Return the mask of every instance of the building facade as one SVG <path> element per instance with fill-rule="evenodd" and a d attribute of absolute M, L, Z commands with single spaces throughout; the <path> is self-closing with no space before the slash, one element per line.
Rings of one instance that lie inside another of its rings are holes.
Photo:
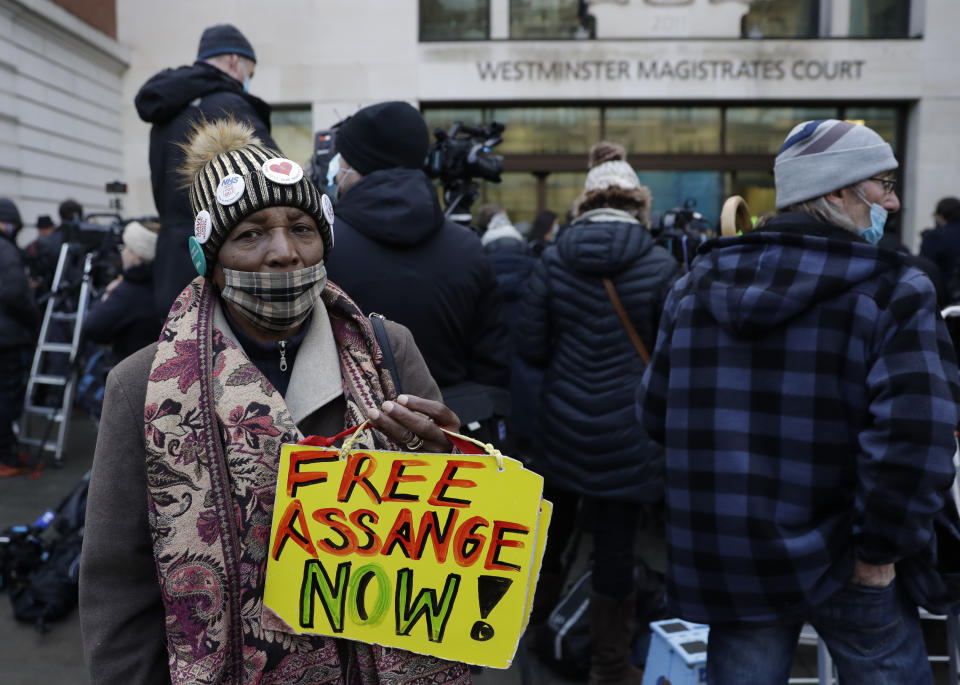
<path fill-rule="evenodd" d="M 131 52 L 110 35 L 109 13 L 80 13 L 84 18 L 50 0 L 0 0 L 0 196 L 11 197 L 18 204 L 25 226 L 32 226 L 39 214 L 50 214 L 56 222 L 58 204 L 69 196 L 79 201 L 88 212 L 110 211 L 110 200 L 104 187 L 123 176 L 123 111 L 126 106 L 123 95 L 123 80 Z M 24 232 L 24 239 L 30 239 L 30 230 Z"/>
<path fill-rule="evenodd" d="M 153 213 L 147 158 L 149 126 L 139 120 L 131 103 L 139 87 L 158 70 L 192 62 L 204 26 L 231 21 L 247 35 L 259 56 L 251 90 L 274 106 L 274 136 L 286 155 L 305 163 L 312 152 L 312 134 L 376 100 L 403 99 L 419 106 L 431 128 L 496 121 L 506 123 L 504 142 L 495 149 L 505 157 L 504 183 L 483 185 L 480 199 L 501 202 L 519 220 L 530 219 L 539 207 L 563 213 L 582 186 L 587 148 L 601 137 L 625 143 L 642 181 L 652 188 L 655 210 L 665 210 L 689 200 L 713 221 L 724 197 L 743 194 L 756 214 L 773 207 L 773 159 L 788 129 L 803 119 L 837 117 L 866 122 L 893 144 L 902 165 L 899 184 L 904 209 L 893 223 L 914 250 L 939 197 L 960 194 L 960 169 L 955 122 L 960 121 L 960 71 L 954 66 L 960 6 L 956 0 L 311 0 L 258 1 L 126 0 L 115 4 L 120 93 L 102 93 L 108 112 L 90 118 L 110 123 L 118 117 L 121 134 L 110 154 L 120 153 L 121 178 L 129 184 L 128 215 Z M 0 0 L 0 7 L 53 3 Z"/>

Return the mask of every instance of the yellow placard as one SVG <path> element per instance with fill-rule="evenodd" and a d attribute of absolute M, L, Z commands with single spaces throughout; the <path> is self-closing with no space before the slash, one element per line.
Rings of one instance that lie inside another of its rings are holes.
<path fill-rule="evenodd" d="M 524 616 L 524 621 L 521 634 L 526 630 L 532 610 L 536 585 L 538 580 L 547 540 L 547 532 L 552 515 L 552 503 L 547 500 L 541 499 L 540 515 L 538 519 L 536 544 L 537 548 L 534 554 L 534 564 L 531 570 Z"/>
<path fill-rule="evenodd" d="M 509 667 L 528 618 L 552 507 L 541 499 L 543 479 L 513 459 L 502 458 L 502 471 L 493 456 L 354 451 L 342 459 L 339 449 L 284 445 L 281 454 L 264 595 L 265 611 L 271 612 L 271 625 L 283 624 L 291 632 L 327 635 L 410 650 L 447 659 L 500 668 Z"/>

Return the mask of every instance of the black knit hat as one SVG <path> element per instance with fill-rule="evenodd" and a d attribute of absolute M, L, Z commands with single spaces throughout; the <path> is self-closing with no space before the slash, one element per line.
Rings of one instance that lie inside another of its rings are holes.
<path fill-rule="evenodd" d="M 408 103 L 400 101 L 389 101 L 365 107 L 343 122 L 337 129 L 336 148 L 352 168 L 363 176 L 377 170 L 400 167 L 414 169 L 419 169 L 423 167 L 429 145 L 429 134 L 425 123 L 419 112 Z"/>
<path fill-rule="evenodd" d="M 220 247 L 232 229 L 246 217 L 262 209 L 276 206 L 297 207 L 315 219 L 323 240 L 325 260 L 334 246 L 332 228 L 334 216 L 331 200 L 319 192 L 299 164 L 266 147 L 254 134 L 251 124 L 230 119 L 220 119 L 199 124 L 184 147 L 185 157 L 180 173 L 190 185 L 189 199 L 196 216 L 193 236 L 190 243 L 191 257 L 202 276 L 215 264 Z"/>
<path fill-rule="evenodd" d="M 228 54 L 237 54 L 248 58 L 256 63 L 256 56 L 250 43 L 238 29 L 230 24 L 220 24 L 206 28 L 201 37 L 198 49 L 197 60 L 202 60 L 219 55 Z"/>
<path fill-rule="evenodd" d="M 0 222 L 14 224 L 14 232 L 22 228 L 22 221 L 18 209 L 13 201 L 8 198 L 0 198 Z"/>

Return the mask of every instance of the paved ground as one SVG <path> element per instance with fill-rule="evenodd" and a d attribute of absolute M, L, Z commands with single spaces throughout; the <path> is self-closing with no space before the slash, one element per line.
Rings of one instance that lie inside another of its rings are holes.
<path fill-rule="evenodd" d="M 43 684 L 84 685 L 88 682 L 82 656 L 78 613 L 75 609 L 66 619 L 53 625 L 49 633 L 41 634 L 32 627 L 14 620 L 9 600 L 5 592 L 0 595 L 0 681 L 5 685 L 36 685 Z M 12 525 L 31 524 L 46 510 L 56 507 L 91 467 L 96 431 L 91 419 L 77 415 L 72 423 L 62 468 L 45 467 L 36 478 L 23 475 L 0 480 L 0 531 Z"/>
<path fill-rule="evenodd" d="M 54 626 L 48 634 L 40 634 L 31 626 L 15 622 L 6 594 L 0 594 L 0 684 L 5 685 L 86 685 L 88 681 L 83 663 L 77 611 Z M 67 452 L 60 468 L 44 468 L 37 477 L 19 476 L 0 480 L 0 531 L 10 525 L 31 523 L 46 509 L 55 507 L 90 468 L 96 436 L 95 428 L 89 419 L 76 415 L 72 424 Z M 522 641 L 512 667 L 506 671 L 486 669 L 476 674 L 473 681 L 479 685 L 562 685 L 581 681 L 567 679 L 544 666 Z M 795 665 L 794 676 L 808 678 L 807 682 L 816 682 L 816 648 L 800 646 Z M 936 623 L 928 633 L 928 643 L 935 652 L 938 647 L 942 650 L 943 623 Z M 939 685 L 948 684 L 946 664 L 935 664 L 935 674 Z M 587 563 L 587 552 L 581 548 L 572 574 L 575 578 Z M 662 565 L 662 550 L 651 553 L 651 565 Z M 655 550 L 650 541 L 641 539 L 639 549 Z M 588 538 L 580 547 L 589 548 Z"/>

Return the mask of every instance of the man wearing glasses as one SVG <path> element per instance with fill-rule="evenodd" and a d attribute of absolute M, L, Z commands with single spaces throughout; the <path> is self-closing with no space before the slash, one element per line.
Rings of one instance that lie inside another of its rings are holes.
<path fill-rule="evenodd" d="M 666 446 L 667 591 L 670 608 L 684 619 L 710 624 L 707 670 L 712 685 L 786 684 L 802 623 L 811 622 L 829 648 L 843 683 L 933 683 L 917 613 L 917 604 L 945 613 L 952 600 L 929 565 L 934 543 L 933 519 L 944 506 L 944 494 L 954 478 L 953 456 L 960 387 L 950 339 L 938 312 L 933 284 L 905 255 L 877 247 L 888 213 L 900 209 L 892 175 L 898 164 L 889 145 L 870 128 L 832 119 L 800 123 L 789 133 L 774 166 L 778 214 L 747 235 L 713 240 L 702 246 L 690 273 L 678 282 L 665 303 L 657 344 L 642 383 L 637 411 L 651 437 Z"/>

